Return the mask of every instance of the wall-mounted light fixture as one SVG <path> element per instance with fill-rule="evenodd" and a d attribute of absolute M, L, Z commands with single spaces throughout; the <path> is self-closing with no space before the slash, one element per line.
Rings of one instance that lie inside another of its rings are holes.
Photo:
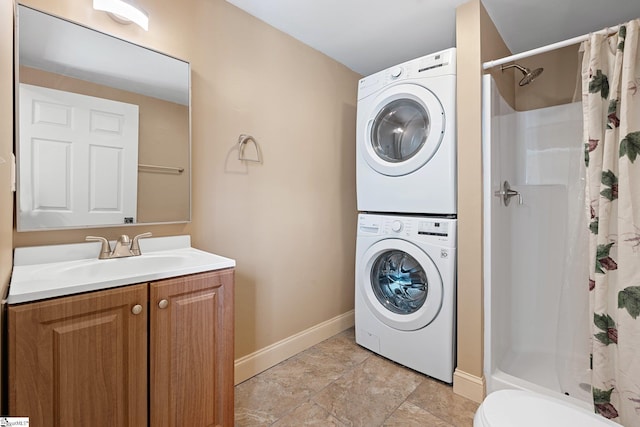
<path fill-rule="evenodd" d="M 121 23 L 125 23 L 134 22 L 148 32 L 149 15 L 146 12 L 133 4 L 129 1 L 123 0 L 93 0 L 93 8 L 99 10 L 107 12 L 112 18 Z"/>

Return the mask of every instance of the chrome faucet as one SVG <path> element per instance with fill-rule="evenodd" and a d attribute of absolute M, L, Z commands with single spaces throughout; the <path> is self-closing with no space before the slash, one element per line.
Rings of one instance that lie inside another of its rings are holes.
<path fill-rule="evenodd" d="M 128 257 L 133 255 L 130 249 L 131 245 L 131 241 L 128 235 L 124 234 L 119 237 L 111 254 L 110 258 Z"/>
<path fill-rule="evenodd" d="M 147 232 L 135 236 L 132 242 L 128 235 L 124 234 L 119 237 L 112 251 L 109 241 L 106 238 L 97 236 L 86 236 L 85 241 L 98 241 L 102 243 L 101 249 L 98 258 L 103 259 L 119 258 L 124 257 L 137 256 L 141 255 L 139 244 L 139 238 L 150 237 L 153 233 Z"/>

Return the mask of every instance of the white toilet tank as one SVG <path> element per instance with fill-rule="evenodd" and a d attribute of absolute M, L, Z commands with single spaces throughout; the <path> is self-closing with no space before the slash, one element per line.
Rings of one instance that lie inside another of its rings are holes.
<path fill-rule="evenodd" d="M 592 427 L 602 427 L 615 426 L 620 427 L 620 425 L 572 404 L 537 393 L 521 390 L 499 390 L 488 395 L 478 409 L 474 418 L 474 427 L 565 427 L 569 426 Z"/>

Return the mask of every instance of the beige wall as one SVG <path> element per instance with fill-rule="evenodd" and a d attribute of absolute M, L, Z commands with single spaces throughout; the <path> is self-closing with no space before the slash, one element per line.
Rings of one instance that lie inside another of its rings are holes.
<path fill-rule="evenodd" d="M 458 62 L 457 76 L 458 168 L 458 263 L 457 286 L 457 364 L 454 380 L 454 390 L 469 397 L 471 393 L 463 388 L 462 373 L 478 378 L 482 378 L 482 224 L 482 204 L 481 144 L 480 101 L 481 97 L 480 16 L 481 5 L 478 0 L 473 0 L 457 8 L 456 21 L 456 39 Z"/>
<path fill-rule="evenodd" d="M 13 86 L 12 80 L 13 72 L 13 5 L 11 0 L 0 0 L 0 60 L 0 296 L 4 298 L 9 282 L 13 260 L 12 251 L 13 195 L 10 188 L 11 178 L 11 156 L 13 149 L 13 102 L 12 98 Z M 3 330 L 4 313 L 0 313 L 0 331 Z M 4 354 L 1 344 L 3 340 L 0 340 L 0 354 Z M 3 386 L 0 390 L 0 402 L 4 401 L 1 395 Z M 0 384 L 3 384 L 2 374 L 0 372 Z M 6 413 L 3 409 L 2 413 Z"/>
<path fill-rule="evenodd" d="M 13 150 L 13 101 L 12 97 L 13 89 L 12 77 L 13 73 L 13 34 L 13 6 L 11 0 L 1 0 L 0 17 L 3 23 L 0 27 L 0 53 L 1 57 L 0 64 L 0 190 L 0 290 L 3 297 L 9 280 L 12 264 L 13 194 L 11 190 L 11 158 Z"/>
<path fill-rule="evenodd" d="M 520 88 L 518 84 L 523 74 L 519 71 L 508 70 L 509 74 L 515 74 L 515 88 L 516 98 L 515 109 L 522 111 L 564 104 L 572 102 L 576 85 L 578 81 L 578 51 L 579 45 L 574 45 L 520 60 L 516 63 L 531 69 L 543 67 L 544 71 L 535 81 Z"/>
<path fill-rule="evenodd" d="M 353 309 L 356 208 L 355 200 L 355 130 L 357 82 L 360 76 L 343 66 L 222 1 L 205 1 L 202 6 L 198 37 L 206 42 L 207 55 L 199 56 L 193 67 L 204 70 L 193 73 L 194 100 L 204 108 L 194 109 L 193 115 L 195 140 L 193 156 L 194 184 L 193 235 L 198 246 L 236 258 L 238 263 L 236 295 L 236 357 L 243 356 Z M 237 159 L 236 142 L 240 133 L 252 134 L 260 145 L 264 159 L 264 164 L 242 164 Z"/>
<path fill-rule="evenodd" d="M 482 95 L 481 90 L 482 62 L 506 56 L 510 53 L 479 0 L 472 0 L 458 7 L 456 15 L 456 40 L 458 60 L 458 92 L 457 96 L 458 132 L 458 267 L 457 367 L 454 377 L 454 391 L 477 401 L 483 398 L 483 312 L 482 201 L 482 139 L 481 109 Z M 499 75 L 493 72 L 505 97 L 513 102 L 514 90 L 512 77 Z"/>
<path fill-rule="evenodd" d="M 490 17 L 480 2 L 480 13 L 481 49 L 480 56 L 483 63 L 489 61 L 509 56 L 513 53 L 509 50 Z M 498 89 L 505 100 L 513 106 L 515 102 L 516 93 L 513 73 L 506 72 L 502 72 L 499 66 L 488 70 L 483 70 L 483 74 L 491 74 L 495 81 Z"/>
<path fill-rule="evenodd" d="M 353 309 L 353 291 L 356 211 L 355 200 L 355 120 L 357 82 L 360 76 L 325 56 L 239 10 L 223 0 L 191 0 L 184 2 L 140 0 L 141 4 L 151 15 L 149 32 L 116 24 L 104 14 L 92 10 L 90 1 L 65 0 L 61 1 L 27 0 L 26 4 L 190 61 L 192 65 L 193 222 L 189 225 L 99 229 L 90 232 L 112 238 L 123 232 L 132 233 L 149 229 L 158 234 L 191 233 L 196 247 L 236 259 L 236 359 Z M 60 232 L 15 233 L 15 246 L 82 241 L 87 230 Z M 240 133 L 251 133 L 261 146 L 264 164 L 244 164 L 237 160 L 236 144 Z"/>
<path fill-rule="evenodd" d="M 138 173 L 137 221 L 144 223 L 189 220 L 189 195 L 190 173 L 189 150 L 189 111 L 187 106 L 143 95 L 32 68 L 21 66 L 19 73 L 20 82 L 60 90 L 133 104 L 139 106 L 139 138 L 138 163 L 145 164 L 172 166 L 185 168 L 182 174 L 161 172 L 144 169 Z"/>

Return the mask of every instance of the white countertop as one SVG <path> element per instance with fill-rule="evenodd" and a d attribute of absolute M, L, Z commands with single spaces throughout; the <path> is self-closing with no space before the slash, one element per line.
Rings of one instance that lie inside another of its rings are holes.
<path fill-rule="evenodd" d="M 140 239 L 141 256 L 99 260 L 100 242 L 18 248 L 15 249 L 13 270 L 7 303 L 14 304 L 98 290 L 208 271 L 235 267 L 235 260 L 206 252 L 191 247 L 190 235 Z"/>

